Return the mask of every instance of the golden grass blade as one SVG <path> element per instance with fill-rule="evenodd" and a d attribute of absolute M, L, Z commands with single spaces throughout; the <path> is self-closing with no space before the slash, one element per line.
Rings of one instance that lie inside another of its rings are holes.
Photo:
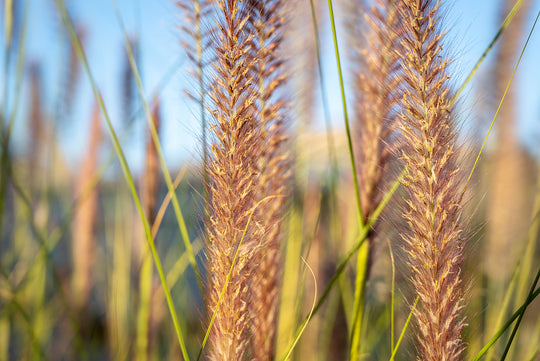
<path fill-rule="evenodd" d="M 310 311 L 306 319 L 310 319 L 313 315 L 314 312 L 317 299 L 317 282 L 314 271 L 312 269 L 304 258 L 302 256 L 302 260 L 310 272 L 314 280 L 315 289 L 314 292 L 313 299 L 313 303 Z M 283 361 L 287 361 L 291 355 L 293 351 L 301 336 L 305 330 L 307 326 L 307 323 L 304 323 L 300 328 L 290 348 L 287 353 L 283 359 Z"/>

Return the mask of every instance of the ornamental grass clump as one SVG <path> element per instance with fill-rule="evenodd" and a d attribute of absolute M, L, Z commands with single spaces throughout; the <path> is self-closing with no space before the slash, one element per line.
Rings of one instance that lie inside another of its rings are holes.
<path fill-rule="evenodd" d="M 461 190 L 463 173 L 457 162 L 457 144 L 452 98 L 453 94 L 448 79 L 448 57 L 442 49 L 444 35 L 440 23 L 440 2 L 432 0 L 403 0 L 399 7 L 402 20 L 400 56 L 403 63 L 403 81 L 404 91 L 401 113 L 401 129 L 405 143 L 400 154 L 408 169 L 404 182 L 408 191 L 407 210 L 404 216 L 409 226 L 408 230 L 403 236 L 409 264 L 412 272 L 411 281 L 419 300 L 419 304 L 415 311 L 419 358 L 426 361 L 459 360 L 464 347 L 461 336 L 464 325 L 461 268 L 464 247 Z"/>

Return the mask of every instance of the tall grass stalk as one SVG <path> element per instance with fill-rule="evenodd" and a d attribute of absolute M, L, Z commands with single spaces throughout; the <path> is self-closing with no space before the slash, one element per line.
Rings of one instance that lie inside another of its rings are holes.
<path fill-rule="evenodd" d="M 131 247 L 130 241 L 135 237 L 132 233 L 132 229 L 127 222 L 115 222 L 110 232 L 111 237 L 105 237 L 108 241 L 108 246 L 112 255 L 110 276 L 106 279 L 111 280 L 108 289 L 107 322 L 110 339 L 109 350 L 111 359 L 122 361 L 127 360 L 130 352 L 131 326 L 130 316 L 133 312 L 131 304 L 132 296 L 132 283 L 131 279 L 132 257 L 132 252 L 125 252 Z M 115 200 L 114 209 L 112 217 L 118 220 L 122 219 L 125 207 L 129 202 L 129 196 L 119 188 Z"/>
<path fill-rule="evenodd" d="M 147 361 L 149 352 L 151 317 L 152 309 L 160 306 L 151 304 L 153 293 L 153 262 L 148 247 L 143 247 L 141 254 L 141 268 L 139 276 L 139 305 L 137 315 L 137 361 Z M 141 198 L 145 212 L 148 216 L 149 225 L 153 228 L 156 215 L 156 202 L 159 183 L 159 162 L 156 147 L 152 139 L 151 134 L 148 134 L 145 155 L 145 168 L 142 179 L 141 190 Z M 155 103 L 153 111 L 152 120 L 159 135 L 160 123 L 159 103 Z"/>
<path fill-rule="evenodd" d="M 85 197 L 84 201 L 79 204 L 73 223 L 73 243 L 72 248 L 73 270 L 71 284 L 74 304 L 77 310 L 84 312 L 87 308 L 91 289 L 93 285 L 94 265 L 95 261 L 97 244 L 96 235 L 96 228 L 98 212 L 98 191 L 97 187 L 93 187 L 92 191 Z M 94 105 L 90 120 L 90 127 L 89 138 L 86 152 L 77 179 L 77 184 L 76 197 L 81 197 L 92 183 L 93 178 L 97 171 L 100 145 L 102 136 L 100 111 L 97 105 Z"/>
<path fill-rule="evenodd" d="M 505 92 L 508 75 L 512 73 L 515 60 L 518 56 L 524 36 L 525 27 L 528 11 L 532 4 L 532 0 L 525 0 L 520 10 L 501 38 L 495 61 L 494 98 L 499 99 L 503 93 L 506 94 L 504 106 L 500 108 L 498 117 L 496 139 L 496 149 L 493 156 L 490 189 L 490 201 L 488 206 L 487 241 L 485 252 L 485 268 L 491 276 L 490 282 L 494 292 L 493 297 L 503 292 L 504 284 L 508 279 L 511 269 L 517 258 L 517 251 L 520 247 L 510 247 L 515 243 L 516 239 L 521 240 L 526 237 L 527 216 L 529 211 L 528 198 L 524 191 L 527 187 L 526 176 L 525 152 L 518 139 L 516 119 L 518 103 L 512 85 L 508 92 Z M 516 1 L 508 0 L 501 2 L 500 14 L 505 14 Z"/>

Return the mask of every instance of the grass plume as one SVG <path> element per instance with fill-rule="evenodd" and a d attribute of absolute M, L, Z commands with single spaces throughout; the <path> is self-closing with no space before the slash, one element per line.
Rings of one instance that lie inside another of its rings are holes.
<path fill-rule="evenodd" d="M 380 0 L 365 12 L 363 26 L 349 24 L 350 34 L 355 38 L 364 38 L 365 44 L 353 58 L 356 67 L 353 73 L 356 100 L 354 104 L 357 121 L 356 126 L 355 148 L 361 205 L 364 225 L 368 223 L 371 216 L 380 203 L 385 192 L 384 182 L 388 175 L 391 155 L 396 150 L 391 146 L 397 123 L 396 105 L 399 99 L 400 63 L 397 50 L 399 46 L 399 18 L 395 0 Z M 351 349 L 351 358 L 356 360 L 360 341 L 365 285 L 368 278 L 375 238 L 376 223 L 369 231 L 368 240 L 361 249 L 358 257 L 354 320 L 355 324 L 353 330 Z M 390 184 L 386 184 L 387 190 Z"/>
<path fill-rule="evenodd" d="M 409 225 L 409 230 L 403 237 L 410 267 L 412 272 L 411 281 L 420 301 L 415 313 L 418 333 L 419 358 L 426 361 L 459 360 L 464 347 L 461 336 L 464 325 L 461 268 L 464 242 L 462 232 L 462 199 L 456 191 L 461 186 L 462 172 L 457 163 L 455 123 L 451 105 L 452 93 L 448 79 L 448 58 L 442 49 L 443 33 L 440 23 L 440 2 L 432 0 L 404 0 L 399 4 L 402 21 L 401 35 L 404 91 L 401 114 L 401 129 L 404 140 L 404 146 L 400 153 L 408 171 L 404 181 L 410 197 L 407 203 L 407 210 L 404 216 Z"/>
<path fill-rule="evenodd" d="M 286 79 L 280 54 L 282 40 L 282 30 L 285 20 L 283 16 L 283 1 L 278 0 L 263 1 L 250 1 L 251 14 L 250 23 L 255 33 L 253 55 L 256 60 L 254 67 L 254 78 L 258 84 L 255 105 L 262 146 L 258 162 L 260 169 L 259 187 L 257 201 L 262 202 L 255 215 L 262 232 L 262 237 L 253 258 L 250 283 L 253 298 L 250 304 L 252 336 L 254 359 L 260 361 L 273 361 L 274 353 L 279 292 L 280 261 L 279 254 L 282 237 L 282 229 L 281 224 L 287 192 L 287 183 L 290 177 L 288 153 L 286 147 L 286 111 L 287 103 L 279 93 Z"/>
<path fill-rule="evenodd" d="M 211 199 L 208 229 L 209 241 L 207 252 L 210 274 L 208 296 L 209 314 L 215 315 L 210 335 L 209 360 L 242 360 L 248 348 L 248 331 L 250 294 L 248 280 L 249 262 L 257 245 L 256 228 L 247 225 L 257 198 L 259 160 L 261 140 L 254 112 L 257 95 L 253 88 L 254 78 L 253 36 L 249 30 L 250 9 L 245 2 L 230 0 L 217 1 L 218 12 L 217 29 L 214 35 L 216 58 L 214 68 L 215 77 L 210 87 L 212 121 L 211 128 L 215 139 L 211 149 L 212 157 L 208 172 L 211 182 L 209 186 Z M 234 264 L 235 254 L 239 255 Z"/>

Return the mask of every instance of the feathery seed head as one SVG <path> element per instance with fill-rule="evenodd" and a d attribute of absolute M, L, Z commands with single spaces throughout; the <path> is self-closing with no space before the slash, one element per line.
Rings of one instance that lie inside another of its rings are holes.
<path fill-rule="evenodd" d="M 463 237 L 461 213 L 462 209 L 460 190 L 462 172 L 456 161 L 456 137 L 451 102 L 452 95 L 448 81 L 446 56 L 442 51 L 443 34 L 440 29 L 439 22 L 440 2 L 432 0 L 402 0 L 399 5 L 402 22 L 400 55 L 403 63 L 404 94 L 402 99 L 401 128 L 405 146 L 400 150 L 401 158 L 409 170 L 405 180 L 410 198 L 404 216 L 409 225 L 409 231 L 403 235 L 412 273 L 411 280 L 420 299 L 420 304 L 415 313 L 419 334 L 420 358 L 427 361 L 444 360 L 459 360 L 463 349 L 461 333 L 465 324 L 461 311 L 463 307 L 461 270 Z"/>

